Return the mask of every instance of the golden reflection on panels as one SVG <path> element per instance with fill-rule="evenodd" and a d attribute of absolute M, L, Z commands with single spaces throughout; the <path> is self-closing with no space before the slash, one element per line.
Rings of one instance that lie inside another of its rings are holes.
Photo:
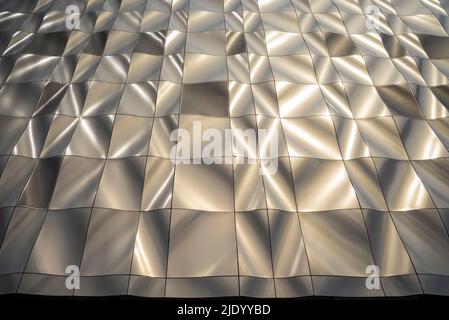
<path fill-rule="evenodd" d="M 398 0 L 390 1 L 319 0 L 34 0 L 20 1 L 0 0 L 0 294 L 15 293 L 70 296 L 217 297 L 225 296 L 280 297 L 325 296 L 370 297 L 430 294 L 449 295 L 449 8 L 445 1 Z M 80 290 L 65 287 L 69 268 L 80 270 Z M 80 23 L 66 24 L 67 5 L 79 5 Z M 379 275 L 379 287 L 369 288 L 365 280 L 374 272 Z"/>

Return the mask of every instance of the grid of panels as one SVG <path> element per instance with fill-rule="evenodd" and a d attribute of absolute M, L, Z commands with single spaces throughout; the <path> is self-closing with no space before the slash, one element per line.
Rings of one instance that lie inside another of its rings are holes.
<path fill-rule="evenodd" d="M 2 0 L 0 10 L 0 294 L 13 292 L 60 295 L 133 295 L 151 297 L 241 296 L 268 297 L 294 297 L 316 295 L 351 296 L 387 296 L 421 294 L 449 294 L 449 5 L 447 1 L 391 0 L 172 0 Z M 240 164 L 236 152 L 231 164 L 174 165 L 170 160 L 170 133 L 177 128 L 191 129 L 194 120 L 221 131 L 229 128 L 277 130 L 280 136 L 278 172 L 270 176 L 259 175 L 260 164 Z M 67 265 L 80 265 L 81 289 L 65 289 Z M 369 291 L 365 285 L 368 265 L 380 266 L 381 289 Z M 81 10 L 80 30 L 67 31 L 67 5 L 77 5 Z M 365 8 L 371 4 L 380 8 L 380 32 L 367 28 Z"/>

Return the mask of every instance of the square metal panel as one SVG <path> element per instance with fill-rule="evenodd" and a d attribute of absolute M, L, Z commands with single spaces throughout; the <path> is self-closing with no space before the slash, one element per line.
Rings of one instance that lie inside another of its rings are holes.
<path fill-rule="evenodd" d="M 237 253 L 235 233 L 234 218 L 233 213 L 195 212 L 184 212 L 180 210 L 174 210 L 172 213 L 171 228 L 173 237 L 170 237 L 170 248 L 168 262 L 168 277 L 181 278 L 204 276 L 227 276 L 234 275 L 237 271 Z"/>

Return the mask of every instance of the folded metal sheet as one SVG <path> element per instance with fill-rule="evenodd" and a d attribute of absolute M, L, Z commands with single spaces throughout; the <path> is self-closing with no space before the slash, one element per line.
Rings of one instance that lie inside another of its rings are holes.
<path fill-rule="evenodd" d="M 226 296 L 276 297 L 329 296 L 399 296 L 449 293 L 449 1 L 437 0 L 0 0 L 0 294 L 15 293 L 88 296 L 129 295 L 148 297 L 203 297 Z M 191 153 L 185 162 L 173 161 L 173 148 L 177 148 L 176 129 L 193 136 L 204 133 L 225 136 L 229 130 L 237 131 L 230 155 L 222 144 L 209 159 Z M 245 142 L 244 130 L 254 130 L 260 143 L 256 145 Z M 265 155 L 276 161 L 276 170 L 268 172 Z M 271 138 L 276 137 L 276 154 L 270 153 Z"/>

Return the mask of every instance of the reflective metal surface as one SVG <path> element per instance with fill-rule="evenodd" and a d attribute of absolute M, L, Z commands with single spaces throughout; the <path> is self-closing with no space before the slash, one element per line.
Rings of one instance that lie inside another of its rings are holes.
<path fill-rule="evenodd" d="M 259 297 L 343 296 L 403 296 L 421 294 L 449 294 L 449 0 L 0 0 L 0 294 L 23 293 L 46 295 L 180 297 L 246 296 Z M 241 129 L 235 137 L 242 147 L 224 155 L 225 145 L 218 151 L 228 162 L 210 164 L 172 163 L 171 151 L 176 142 L 169 138 L 177 128 L 194 135 L 196 122 L 201 122 L 201 133 L 213 128 L 219 135 L 230 129 Z M 276 171 L 267 175 L 263 156 L 268 154 L 270 137 L 277 133 Z M 80 288 L 67 286 L 70 265 L 79 268 Z M 244 131 L 265 129 L 255 146 L 245 140 Z M 379 287 L 370 289 L 370 266 L 378 267 Z M 78 7 L 80 15 L 71 15 L 68 6 Z"/>

